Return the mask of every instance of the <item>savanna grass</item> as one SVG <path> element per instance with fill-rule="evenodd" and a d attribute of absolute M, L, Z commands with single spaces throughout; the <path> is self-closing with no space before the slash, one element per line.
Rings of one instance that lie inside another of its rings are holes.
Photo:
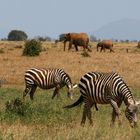
<path fill-rule="evenodd" d="M 96 51 L 96 43 L 91 43 L 92 47 L 92 52 L 89 52 L 90 57 L 84 57 L 80 54 L 83 52 L 83 48 L 79 46 L 79 51 L 77 52 L 73 49 L 69 51 L 67 49 L 64 53 L 62 43 L 58 43 L 57 47 L 52 47 L 52 42 L 43 42 L 42 47 L 46 49 L 48 53 L 42 51 L 39 56 L 35 57 L 27 57 L 22 55 L 23 51 L 23 47 L 20 49 L 15 48 L 15 46 L 20 45 L 24 46 L 24 42 L 5 41 L 1 42 L 0 49 L 3 48 L 4 53 L 0 53 L 0 77 L 3 77 L 6 81 L 0 89 L 0 139 L 11 139 L 18 140 L 22 139 L 31 140 L 41 140 L 39 139 L 48 140 L 86 140 L 91 140 L 95 139 L 102 140 L 139 140 L 140 136 L 140 130 L 139 132 L 140 124 L 140 117 L 138 112 L 138 127 L 134 129 L 131 129 L 127 120 L 124 114 L 124 103 L 121 107 L 122 117 L 121 115 L 122 125 L 119 125 L 117 119 L 114 128 L 110 127 L 111 115 L 112 109 L 110 105 L 98 105 L 99 111 L 97 111 L 93 108 L 92 110 L 93 126 L 90 126 L 88 120 L 87 121 L 84 127 L 80 127 L 81 116 L 82 118 L 83 105 L 76 107 L 72 109 L 64 109 L 63 106 L 70 104 L 77 100 L 80 94 L 77 88 L 74 95 L 74 100 L 72 101 L 68 98 L 66 93 L 67 89 L 65 88 L 62 89 L 60 98 L 51 99 L 53 90 L 42 90 L 38 89 L 35 93 L 34 99 L 33 103 L 29 98 L 29 94 L 26 98 L 24 103 L 26 107 L 24 115 L 20 115 L 16 112 L 6 111 L 5 103 L 10 100 L 14 100 L 16 98 L 20 98 L 22 101 L 22 94 L 25 87 L 24 78 L 24 74 L 27 69 L 32 67 L 47 68 L 62 68 L 69 74 L 71 78 L 73 83 L 78 83 L 81 76 L 87 72 L 91 71 L 106 72 L 116 71 L 121 75 L 128 85 L 132 90 L 135 98 L 138 100 L 140 99 L 140 89 L 139 85 L 140 81 L 140 64 L 140 53 L 136 47 L 137 43 L 114 43 L 114 49 L 115 53 L 111 53 L 107 51 L 102 53 Z M 129 49 L 127 54 L 126 49 Z"/>
<path fill-rule="evenodd" d="M 76 107 L 72 109 L 65 109 L 62 107 L 77 100 L 80 95 L 77 89 L 73 101 L 68 98 L 66 92 L 66 88 L 62 89 L 60 98 L 56 98 L 52 100 L 51 98 L 53 91 L 51 90 L 42 90 L 38 89 L 35 94 L 34 101 L 30 101 L 28 94 L 24 103 L 29 106 L 27 106 L 26 111 L 24 115 L 20 115 L 17 113 L 4 111 L 6 110 L 5 103 L 8 100 L 15 99 L 15 97 L 20 98 L 22 97 L 22 90 L 10 89 L 6 89 L 0 88 L 0 108 L 1 106 L 0 115 L 0 120 L 1 124 L 0 129 L 2 139 L 3 138 L 7 138 L 11 137 L 14 139 L 48 139 L 57 139 L 55 140 L 63 139 L 61 140 L 70 139 L 75 139 L 80 140 L 89 139 L 110 140 L 114 139 L 115 140 L 124 139 L 129 140 L 134 139 L 138 140 L 140 135 L 139 127 L 134 129 L 130 128 L 129 124 L 124 115 L 124 104 L 121 108 L 122 115 L 121 117 L 122 123 L 121 127 L 116 119 L 116 125 L 112 128 L 110 126 L 112 107 L 109 105 L 98 105 L 99 111 L 97 111 L 93 108 L 92 110 L 93 126 L 90 126 L 88 120 L 87 121 L 84 127 L 80 126 L 81 116 L 82 118 L 83 105 Z M 140 98 L 139 91 L 140 93 L 140 89 L 133 90 L 135 98 Z M 140 121 L 137 122 L 140 123 Z"/>

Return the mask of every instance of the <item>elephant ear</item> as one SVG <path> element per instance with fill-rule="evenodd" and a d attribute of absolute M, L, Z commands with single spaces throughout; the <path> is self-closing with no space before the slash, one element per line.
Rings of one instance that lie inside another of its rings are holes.
<path fill-rule="evenodd" d="M 68 33 L 64 36 L 68 39 L 70 39 L 71 34 L 69 33 Z"/>

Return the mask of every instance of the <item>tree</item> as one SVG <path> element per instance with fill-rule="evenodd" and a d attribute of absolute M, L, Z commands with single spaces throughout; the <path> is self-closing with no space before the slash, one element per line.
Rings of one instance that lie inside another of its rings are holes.
<path fill-rule="evenodd" d="M 39 36 L 35 37 L 35 40 L 44 41 L 51 41 L 52 40 L 51 37 L 47 36 L 43 37 L 42 36 Z"/>
<path fill-rule="evenodd" d="M 20 41 L 27 40 L 28 36 L 27 35 L 24 31 L 17 30 L 13 30 L 9 32 L 8 36 L 8 40 L 11 41 Z"/>

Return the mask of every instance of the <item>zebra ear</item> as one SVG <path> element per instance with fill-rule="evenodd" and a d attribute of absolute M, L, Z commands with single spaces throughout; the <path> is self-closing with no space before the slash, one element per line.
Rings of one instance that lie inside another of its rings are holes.
<path fill-rule="evenodd" d="M 73 87 L 73 89 L 78 87 L 78 85 L 76 83 Z"/>
<path fill-rule="evenodd" d="M 140 105 L 140 101 L 136 101 L 136 105 Z"/>

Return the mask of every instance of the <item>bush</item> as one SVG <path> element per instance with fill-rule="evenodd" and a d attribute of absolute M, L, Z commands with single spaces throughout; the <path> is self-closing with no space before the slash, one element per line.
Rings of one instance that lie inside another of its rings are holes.
<path fill-rule="evenodd" d="M 6 106 L 6 113 L 8 111 L 19 114 L 20 115 L 25 115 L 25 113 L 27 109 L 27 105 L 26 105 L 22 102 L 20 98 L 15 98 L 15 99 L 7 101 L 5 104 Z"/>
<path fill-rule="evenodd" d="M 20 41 L 27 40 L 27 34 L 25 32 L 18 30 L 12 30 L 8 35 L 8 40 L 11 41 Z"/>
<path fill-rule="evenodd" d="M 23 55 L 28 56 L 35 56 L 39 55 L 42 49 L 41 44 L 41 42 L 33 39 L 32 40 L 26 41 L 24 50 L 23 51 Z"/>

